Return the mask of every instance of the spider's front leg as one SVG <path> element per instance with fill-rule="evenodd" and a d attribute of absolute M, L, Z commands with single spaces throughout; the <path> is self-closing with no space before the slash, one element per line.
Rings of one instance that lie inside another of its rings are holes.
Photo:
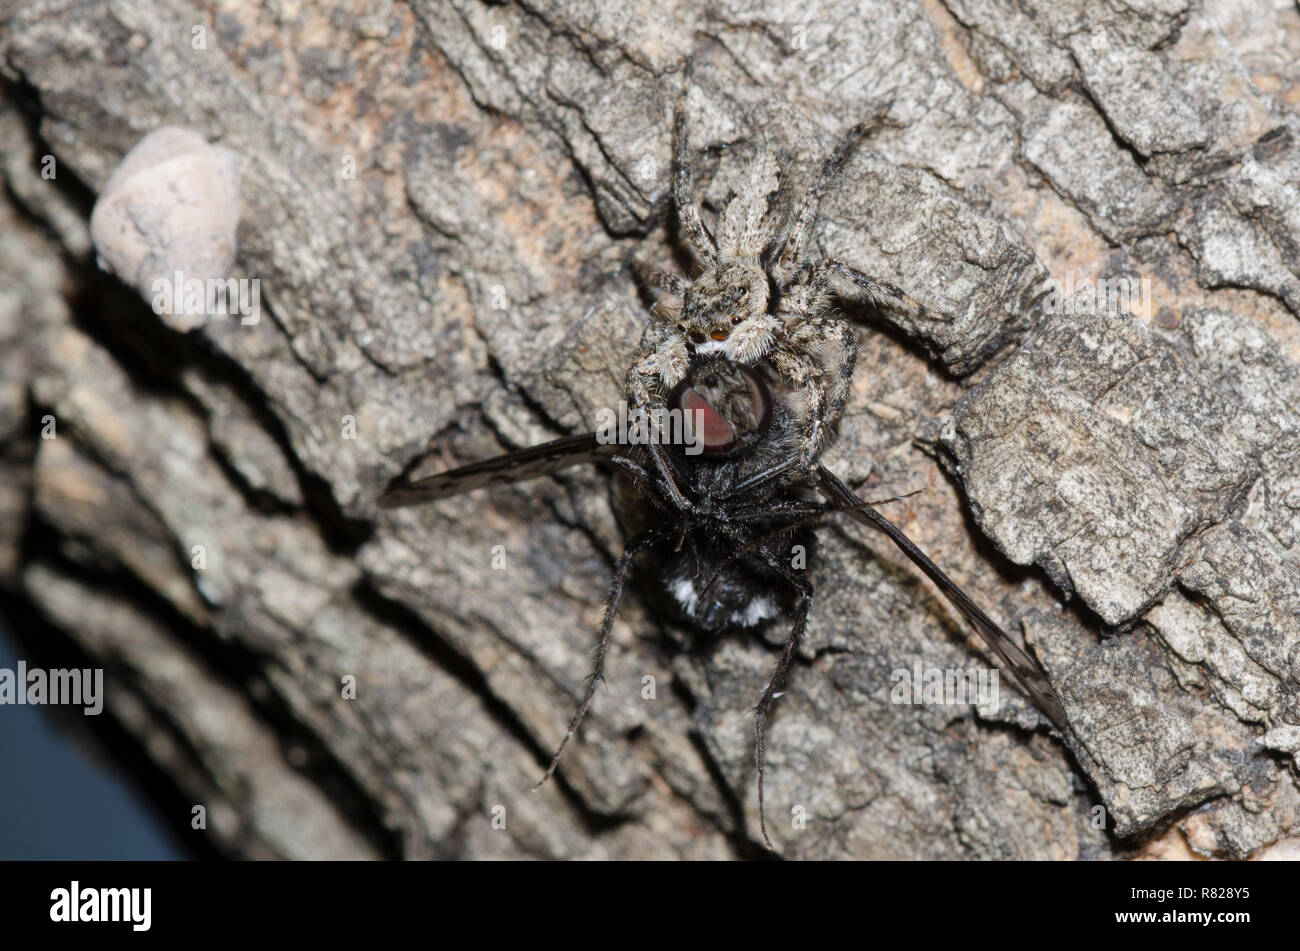
<path fill-rule="evenodd" d="M 832 292 L 835 278 L 842 278 L 852 283 L 862 297 L 871 305 L 888 310 L 904 313 L 918 320 L 937 319 L 928 309 L 896 285 L 875 278 L 841 261 L 829 259 L 820 262 L 812 268 L 808 275 L 806 283 L 810 300 L 818 302 L 825 300 Z"/>
<path fill-rule="evenodd" d="M 834 427 L 846 403 L 856 360 L 857 342 L 852 326 L 837 316 L 831 305 L 836 279 L 848 280 L 874 306 L 905 313 L 918 320 L 933 319 L 929 310 L 894 284 L 876 279 L 840 261 L 829 258 L 802 272 L 799 282 L 791 286 L 785 312 L 786 331 L 767 358 L 781 381 L 793 392 L 790 404 L 795 407 L 801 424 L 799 463 L 787 467 L 800 475 L 812 470 L 834 436 Z"/>
<path fill-rule="evenodd" d="M 629 398 L 628 417 L 647 418 L 649 426 L 656 428 L 646 448 L 664 496 L 678 512 L 688 512 L 694 510 L 694 504 L 684 495 L 678 484 L 670 461 L 662 443 L 663 434 L 658 429 L 662 414 L 654 411 L 664 409 L 664 401 L 652 386 L 653 381 L 665 377 L 661 365 L 666 355 L 673 356 L 672 350 L 665 346 L 653 351 L 634 363 L 626 382 L 625 391 Z"/>
<path fill-rule="evenodd" d="M 788 404 L 794 409 L 799 420 L 800 436 L 797 471 L 801 474 L 811 470 L 833 438 L 835 425 L 846 403 L 856 361 L 857 341 L 852 327 L 828 313 L 815 314 L 794 320 L 767 358 L 781 382 L 793 392 Z"/>

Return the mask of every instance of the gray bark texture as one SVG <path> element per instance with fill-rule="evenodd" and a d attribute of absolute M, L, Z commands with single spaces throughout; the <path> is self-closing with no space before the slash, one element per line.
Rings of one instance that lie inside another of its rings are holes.
<path fill-rule="evenodd" d="M 809 570 L 818 592 L 806 643 L 768 731 L 767 811 L 776 851 L 789 858 L 1097 858 L 1296 855 L 1300 818 L 1300 16 L 1294 6 L 1226 0 L 771 0 L 761 4 L 571 0 L 188 4 L 177 0 L 3 0 L 0 4 L 0 466 L 0 586 L 32 664 L 55 646 L 106 670 L 106 718 L 170 791 L 178 829 L 204 804 L 203 848 L 231 856 L 732 858 L 759 855 L 751 714 L 786 630 L 703 641 L 667 618 L 649 570 L 630 589 L 614 631 L 605 683 L 556 780 L 532 791 L 589 675 L 608 572 L 629 533 L 619 483 L 597 467 L 388 513 L 374 504 L 390 482 L 594 427 L 596 409 L 613 406 L 647 313 L 629 262 L 684 268 L 667 197 L 673 107 L 685 89 L 700 192 L 716 205 L 754 148 L 781 149 L 804 177 L 846 128 L 886 103 L 891 124 L 860 147 L 827 203 L 821 250 L 903 287 L 938 317 L 920 324 L 845 301 L 863 344 L 850 403 L 826 464 L 886 512 L 1037 655 L 1064 700 L 1075 736 L 1059 738 L 1007 677 L 995 705 L 892 703 L 896 670 L 992 667 L 982 646 L 926 580 L 883 539 L 836 518 L 823 525 Z M 119 161 L 146 133 L 185 126 L 241 160 L 240 219 L 233 277 L 260 280 L 262 320 L 211 319 L 186 332 L 157 317 L 144 296 L 97 269 L 88 212 Z M 1131 301 L 1092 293 L 1101 279 L 1143 289 Z"/>

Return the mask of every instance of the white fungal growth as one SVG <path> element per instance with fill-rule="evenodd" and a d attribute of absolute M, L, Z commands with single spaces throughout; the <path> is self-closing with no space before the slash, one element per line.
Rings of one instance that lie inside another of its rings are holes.
<path fill-rule="evenodd" d="M 177 283 L 207 289 L 224 280 L 234 263 L 240 208 L 240 157 L 234 152 L 211 145 L 195 130 L 165 126 L 147 135 L 127 154 L 109 178 L 96 203 L 89 223 L 101 267 L 108 269 L 151 301 L 165 324 L 186 332 L 204 323 L 212 295 L 205 291 L 199 307 L 182 303 L 185 294 L 170 292 Z"/>

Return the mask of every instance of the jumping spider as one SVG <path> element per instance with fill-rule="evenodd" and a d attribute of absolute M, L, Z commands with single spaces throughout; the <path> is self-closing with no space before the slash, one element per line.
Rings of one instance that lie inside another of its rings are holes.
<path fill-rule="evenodd" d="M 780 198 L 782 171 L 771 153 L 759 153 L 709 230 L 696 202 L 686 143 L 684 110 L 680 105 L 675 116 L 673 198 L 681 233 L 701 270 L 692 281 L 655 271 L 646 278 L 683 301 L 675 312 L 655 306 L 623 388 L 630 407 L 643 412 L 679 410 L 697 420 L 700 454 L 658 441 L 636 446 L 605 445 L 594 435 L 568 437 L 395 487 L 379 501 L 385 508 L 419 503 L 485 486 L 552 474 L 577 463 L 605 460 L 627 473 L 660 519 L 630 540 L 614 567 L 591 678 L 541 782 L 553 774 L 565 747 L 584 718 L 602 676 L 612 624 L 634 557 L 650 548 L 661 551 L 661 578 L 679 613 L 705 634 L 755 626 L 783 613 L 794 620 L 773 673 L 755 707 L 755 752 L 760 828 L 768 845 L 764 808 L 764 733 L 771 706 L 782 690 L 811 609 L 814 586 L 787 562 L 792 543 L 810 545 L 812 525 L 835 510 L 882 530 L 933 581 L 1021 682 L 1058 729 L 1065 730 L 1065 712 L 1049 681 L 1024 651 L 897 528 L 820 464 L 845 403 L 857 352 L 855 331 L 837 312 L 834 281 L 845 278 L 874 305 L 925 312 L 902 290 L 835 260 L 813 260 L 812 244 L 821 204 L 858 141 L 882 123 L 883 112 L 849 130 L 822 165 L 802 202 L 788 209 Z"/>

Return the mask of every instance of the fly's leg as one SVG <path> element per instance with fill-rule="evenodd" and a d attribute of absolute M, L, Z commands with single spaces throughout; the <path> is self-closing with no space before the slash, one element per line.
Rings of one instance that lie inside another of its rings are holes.
<path fill-rule="evenodd" d="M 616 466 L 627 474 L 643 497 L 649 500 L 659 512 L 670 514 L 670 510 L 658 484 L 644 466 L 625 456 L 613 456 L 610 461 Z"/>
<path fill-rule="evenodd" d="M 767 832 L 765 810 L 765 730 L 772 703 L 781 695 L 796 651 L 804 635 L 813 597 L 813 589 L 810 582 L 796 577 L 775 559 L 767 558 L 768 565 L 776 570 L 799 592 L 800 600 L 790 634 L 784 644 L 775 670 L 754 709 L 755 719 L 755 758 L 760 826 L 764 842 L 769 849 L 773 848 Z"/>
<path fill-rule="evenodd" d="M 653 529 L 637 536 L 629 543 L 615 565 L 612 576 L 610 589 L 606 598 L 604 615 L 598 638 L 594 668 L 588 680 L 584 695 L 545 773 L 534 788 L 538 788 L 550 778 L 557 767 L 563 751 L 583 720 L 592 701 L 597 687 L 602 678 L 610 634 L 624 586 L 635 556 L 661 539 L 660 531 Z"/>

